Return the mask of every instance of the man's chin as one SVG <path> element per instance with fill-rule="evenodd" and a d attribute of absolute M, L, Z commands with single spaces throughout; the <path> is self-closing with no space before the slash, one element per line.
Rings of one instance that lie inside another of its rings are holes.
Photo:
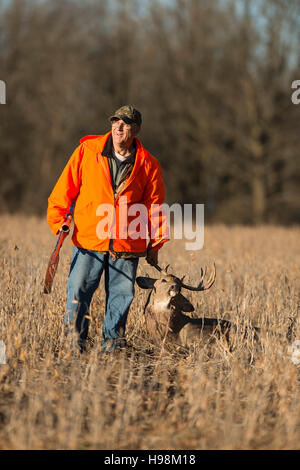
<path fill-rule="evenodd" d="M 113 142 L 118 144 L 122 144 L 126 142 L 126 139 L 122 136 L 113 136 Z"/>

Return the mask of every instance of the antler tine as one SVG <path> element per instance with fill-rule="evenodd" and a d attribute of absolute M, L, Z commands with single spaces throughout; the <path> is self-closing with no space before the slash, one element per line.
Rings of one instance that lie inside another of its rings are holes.
<path fill-rule="evenodd" d="M 203 275 L 203 273 L 202 267 L 201 270 L 202 275 L 199 283 L 197 287 L 190 286 L 182 283 L 182 287 L 192 291 L 201 291 L 209 289 L 213 284 L 215 282 L 216 276 L 216 267 L 214 262 L 214 267 L 213 271 L 210 276 L 207 282 L 205 283 L 203 283 L 204 278 L 206 273 L 206 268 Z"/>
<path fill-rule="evenodd" d="M 170 265 L 169 263 L 162 271 L 163 271 L 163 273 L 167 274 L 168 269 Z"/>
<path fill-rule="evenodd" d="M 201 283 L 202 283 L 206 274 L 207 270 L 207 266 L 205 264 L 204 273 L 203 270 L 202 266 L 201 268 L 201 276 L 198 287 Z"/>
<path fill-rule="evenodd" d="M 214 268 L 211 274 L 209 279 L 205 285 L 205 289 L 209 289 L 214 283 L 216 278 L 216 266 L 214 262 Z"/>

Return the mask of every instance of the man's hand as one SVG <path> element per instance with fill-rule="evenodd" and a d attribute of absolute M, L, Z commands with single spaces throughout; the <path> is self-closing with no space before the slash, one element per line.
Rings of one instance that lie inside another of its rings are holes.
<path fill-rule="evenodd" d="M 158 264 L 158 250 L 155 250 L 151 248 L 148 248 L 147 251 L 146 261 L 151 265 Z"/>

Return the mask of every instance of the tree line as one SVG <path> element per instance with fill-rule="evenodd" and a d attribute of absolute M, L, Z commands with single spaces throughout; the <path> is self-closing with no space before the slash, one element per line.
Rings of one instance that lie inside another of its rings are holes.
<path fill-rule="evenodd" d="M 292 103 L 292 82 L 299 79 L 300 2 L 296 0 L 143 0 L 62 0 L 13 0 L 0 3 L 0 79 L 6 83 L 6 104 L 0 105 L 0 211 L 45 214 L 48 196 L 69 157 L 84 135 L 105 133 L 110 129 L 108 118 L 114 110 L 125 104 L 133 104 L 143 113 L 143 126 L 140 137 L 145 147 L 160 160 L 164 173 L 168 203 L 205 203 L 205 220 L 213 222 L 254 224 L 270 223 L 291 224 L 300 222 L 299 106 Z"/>

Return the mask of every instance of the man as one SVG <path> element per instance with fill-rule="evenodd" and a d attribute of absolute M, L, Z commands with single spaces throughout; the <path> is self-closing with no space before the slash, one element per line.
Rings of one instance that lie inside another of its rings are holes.
<path fill-rule="evenodd" d="M 106 309 L 103 327 L 103 351 L 108 352 L 125 346 L 125 330 L 128 312 L 134 296 L 134 286 L 139 257 L 145 256 L 149 264 L 158 263 L 158 251 L 168 239 L 168 231 L 165 218 L 157 208 L 164 202 L 165 190 L 160 164 L 142 145 L 136 137 L 140 131 L 142 122 L 141 112 L 131 106 L 127 105 L 117 110 L 110 118 L 112 130 L 104 135 L 93 135 L 82 138 L 62 173 L 48 200 L 47 220 L 53 233 L 57 234 L 72 205 L 74 205 L 74 229 L 72 240 L 74 246 L 67 288 L 67 309 L 65 317 L 65 324 L 74 325 L 78 335 L 78 342 L 81 351 L 85 350 L 89 323 L 88 312 L 92 297 L 99 284 L 102 273 L 105 272 Z M 139 217 L 136 225 L 132 212 L 136 204 L 143 209 L 145 217 Z M 150 242 L 147 247 L 147 229 Z"/>

